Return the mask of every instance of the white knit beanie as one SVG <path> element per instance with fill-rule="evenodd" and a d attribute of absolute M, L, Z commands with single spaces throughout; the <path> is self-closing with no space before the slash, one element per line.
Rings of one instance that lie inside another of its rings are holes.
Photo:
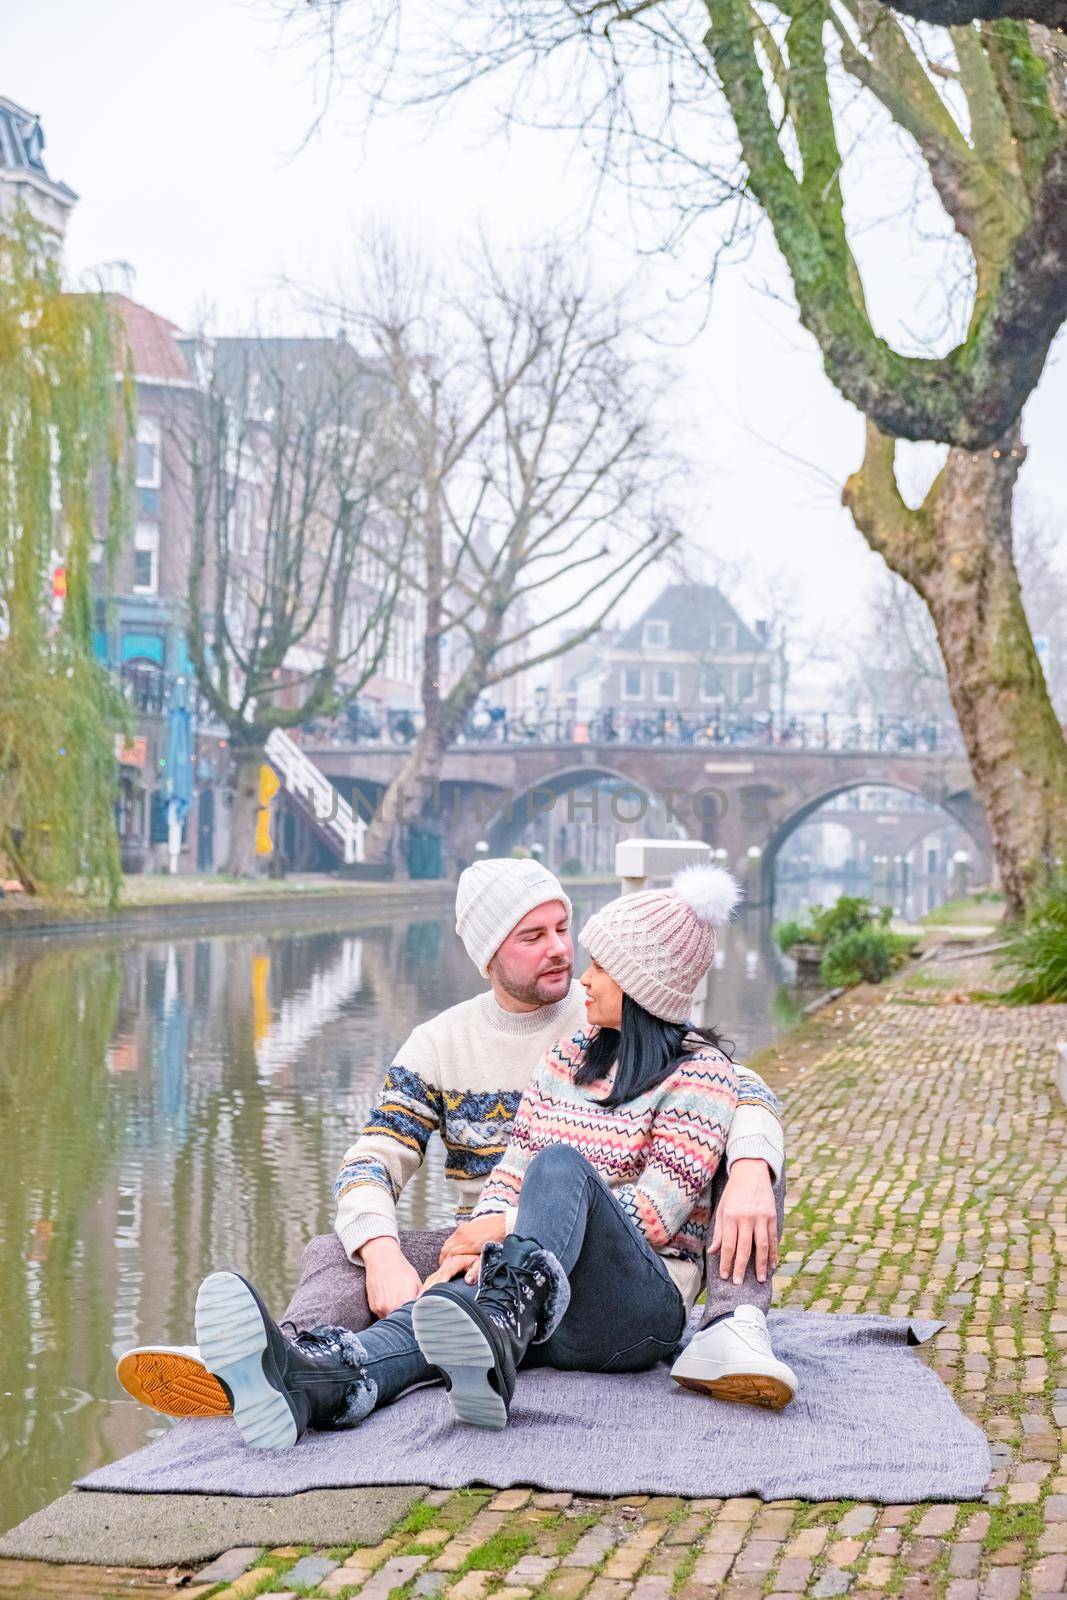
<path fill-rule="evenodd" d="M 653 1015 L 667 1022 L 682 1023 L 690 1018 L 694 988 L 713 963 L 716 947 L 715 926 L 726 923 L 741 894 L 731 875 L 719 867 L 693 865 L 676 872 L 669 889 L 647 891 L 616 898 L 594 914 L 580 930 L 580 942 L 593 959 L 610 975 L 626 994 Z"/>
<path fill-rule="evenodd" d="M 556 900 L 564 903 L 569 923 L 572 913 L 571 902 L 555 875 L 535 859 L 492 858 L 476 862 L 464 870 L 459 879 L 456 900 L 456 931 L 482 977 L 488 977 L 488 963 L 519 921 L 537 906 Z"/>

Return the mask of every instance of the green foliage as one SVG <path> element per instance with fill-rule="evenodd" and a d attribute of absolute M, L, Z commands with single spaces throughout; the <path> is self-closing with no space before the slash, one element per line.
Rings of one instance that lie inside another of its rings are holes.
<path fill-rule="evenodd" d="M 842 896 L 830 907 L 810 906 L 807 921 L 789 920 L 775 926 L 775 937 L 781 951 L 787 952 L 799 943 L 810 943 L 823 949 L 819 978 L 828 987 L 848 987 L 863 981 L 879 983 L 902 963 L 911 945 L 910 939 L 889 933 L 890 907 L 876 907 L 865 897 Z"/>
<path fill-rule="evenodd" d="M 842 896 L 830 907 L 810 906 L 806 923 L 791 919 L 776 925 L 774 935 L 780 949 L 786 954 L 796 943 L 811 943 L 825 948 L 843 935 L 875 926 L 886 927 L 892 914 L 889 907 L 876 907 L 865 897 Z"/>
<path fill-rule="evenodd" d="M 837 936 L 826 946 L 820 967 L 820 979 L 827 988 L 852 986 L 861 982 L 880 983 L 902 964 L 911 946 L 909 937 L 892 934 L 885 927 L 869 925 L 862 928 L 854 928 Z"/>
<path fill-rule="evenodd" d="M 892 912 L 889 907 L 875 907 L 866 897 L 840 896 L 832 907 L 812 908 L 811 915 L 813 942 L 827 947 L 846 934 L 865 931 L 873 926 L 887 927 Z"/>
<path fill-rule="evenodd" d="M 112 808 L 116 783 L 114 733 L 125 724 L 121 700 L 92 651 L 91 550 L 101 536 L 110 568 L 124 524 L 125 430 L 130 424 L 129 385 L 120 384 L 107 297 L 64 292 L 51 240 L 21 207 L 0 234 L 0 458 L 11 465 L 0 477 L 0 709 L 0 855 L 30 891 L 58 895 L 77 886 L 116 900 L 122 882 Z M 51 607 L 51 572 L 57 564 L 66 568 L 66 601 L 58 618 Z M 99 490 L 110 486 L 106 538 L 97 530 Z"/>
<path fill-rule="evenodd" d="M 1019 1004 L 1035 1004 L 1052 1001 L 1067 1001 L 1067 877 L 1061 877 L 1039 895 L 1024 924 L 1016 929 L 1000 959 L 1001 965 L 1016 975 L 1016 981 L 1005 997 L 1011 1002 Z"/>
<path fill-rule="evenodd" d="M 811 937 L 811 928 L 794 919 L 791 919 L 775 925 L 774 932 L 775 939 L 782 953 L 786 954 L 795 944 L 808 941 Z"/>
<path fill-rule="evenodd" d="M 579 876 L 583 874 L 585 869 L 582 860 L 575 856 L 570 856 L 563 861 L 559 870 L 561 876 Z"/>

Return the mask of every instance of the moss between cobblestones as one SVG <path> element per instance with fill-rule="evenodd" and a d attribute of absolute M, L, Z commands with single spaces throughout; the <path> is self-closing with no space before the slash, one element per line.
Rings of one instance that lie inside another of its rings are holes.
<path fill-rule="evenodd" d="M 506 1532 L 502 1530 L 489 1538 L 468 1556 L 460 1569 L 461 1574 L 474 1570 L 503 1571 L 513 1566 L 528 1552 L 533 1541 L 532 1535 L 525 1532 Z"/>

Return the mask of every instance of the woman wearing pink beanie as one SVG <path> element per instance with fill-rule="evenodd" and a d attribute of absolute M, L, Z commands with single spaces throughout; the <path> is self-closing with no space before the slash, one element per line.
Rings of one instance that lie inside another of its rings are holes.
<path fill-rule="evenodd" d="M 618 898 L 591 916 L 579 935 L 592 960 L 580 980 L 586 991 L 587 1027 L 549 1049 L 520 1104 L 508 1149 L 487 1180 L 469 1225 L 471 1252 L 483 1240 L 480 1255 L 463 1254 L 464 1230 L 412 1309 L 414 1332 L 426 1360 L 443 1372 L 457 1418 L 486 1427 L 505 1426 L 520 1365 L 623 1372 L 646 1369 L 675 1354 L 702 1283 L 712 1187 L 738 1097 L 737 1074 L 713 1031 L 693 1028 L 688 1021 L 694 989 L 714 962 L 717 927 L 727 920 L 739 896 L 732 877 L 715 867 L 687 867 L 668 888 Z"/>

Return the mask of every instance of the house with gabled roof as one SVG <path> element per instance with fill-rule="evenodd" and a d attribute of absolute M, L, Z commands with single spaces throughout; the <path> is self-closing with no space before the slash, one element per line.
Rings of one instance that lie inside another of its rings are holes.
<path fill-rule="evenodd" d="M 631 624 L 599 639 L 595 658 L 577 669 L 569 681 L 578 714 L 606 708 L 639 717 L 671 712 L 686 716 L 724 714 L 737 716 L 765 714 L 770 708 L 775 654 L 763 621 L 750 626 L 717 586 L 680 581 L 668 584 Z"/>

